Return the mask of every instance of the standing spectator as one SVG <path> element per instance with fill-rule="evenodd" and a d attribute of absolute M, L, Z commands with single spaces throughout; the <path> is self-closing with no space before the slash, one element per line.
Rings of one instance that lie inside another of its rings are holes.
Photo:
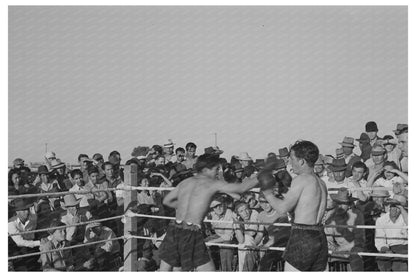
<path fill-rule="evenodd" d="M 166 163 L 171 162 L 173 162 L 172 163 L 176 161 L 176 158 L 174 152 L 174 147 L 175 143 L 170 139 L 168 139 L 168 142 L 163 145 L 164 149 L 164 155 Z"/>
<path fill-rule="evenodd" d="M 74 271 L 74 258 L 70 249 L 66 250 L 60 250 L 52 252 L 47 253 L 43 253 L 40 257 L 43 271 Z M 65 224 L 61 222 L 56 221 L 52 221 L 48 227 L 53 229 L 48 231 L 50 235 L 49 237 L 41 240 L 40 251 L 46 251 L 55 250 L 69 246 L 69 244 L 66 240 L 66 232 L 64 228 L 54 229 L 55 227 L 65 226 Z"/>
<path fill-rule="evenodd" d="M 31 172 L 30 168 L 26 166 L 25 167 L 24 160 L 20 158 L 16 158 L 13 162 L 13 168 L 8 172 L 14 171 L 14 172 L 19 171 L 22 182 L 25 184 L 29 182 L 29 176 Z"/>
<path fill-rule="evenodd" d="M 376 235 L 375 244 L 380 253 L 385 253 L 408 254 L 408 231 L 406 228 L 400 229 L 392 229 L 376 228 Z M 396 195 L 391 199 L 385 201 L 387 213 L 382 214 L 376 221 L 376 226 L 383 226 L 387 225 L 397 227 L 408 227 L 408 214 L 405 208 L 407 208 L 407 200 L 404 196 Z M 408 271 L 407 261 L 393 258 L 387 258 L 382 257 L 378 258 L 379 271 Z"/>
<path fill-rule="evenodd" d="M 258 251 L 249 249 L 255 249 L 259 245 L 263 238 L 264 230 L 264 226 L 257 224 L 252 224 L 236 223 L 234 225 L 235 233 L 237 240 L 239 244 L 238 256 L 239 264 L 239 271 L 254 271 L 256 270 L 258 255 Z M 247 203 L 238 201 L 235 205 L 235 210 L 238 216 L 237 220 L 243 222 L 259 222 L 258 218 L 259 212 L 250 209 Z"/>
<path fill-rule="evenodd" d="M 367 134 L 370 139 L 370 145 L 372 146 L 381 138 L 377 136 L 378 131 L 378 127 L 376 123 L 377 122 L 372 121 L 368 121 L 365 126 L 365 130 Z"/>
<path fill-rule="evenodd" d="M 185 160 L 183 163 L 186 167 L 188 169 L 193 169 L 193 167 L 196 162 L 198 156 L 196 155 L 196 151 L 197 147 L 195 143 L 191 142 L 188 142 L 185 147 L 186 153 Z"/>
<path fill-rule="evenodd" d="M 185 165 L 183 164 L 185 160 L 185 149 L 179 147 L 175 150 L 175 154 L 176 154 L 169 174 L 169 178 L 172 178 L 172 176 L 187 169 Z"/>
<path fill-rule="evenodd" d="M 108 157 L 108 161 L 113 164 L 113 166 L 114 174 L 116 178 L 120 177 L 122 181 L 123 179 L 124 181 L 124 172 L 122 167 L 121 169 L 121 156 L 119 152 L 115 150 L 111 152 L 110 153 Z"/>
<path fill-rule="evenodd" d="M 359 139 L 355 139 L 359 142 L 359 147 L 361 151 L 361 153 L 360 158 L 361 158 L 363 162 L 365 162 L 371 157 L 371 153 L 372 147 L 370 143 L 370 139 L 367 133 L 361 133 L 360 137 Z"/>
<path fill-rule="evenodd" d="M 99 153 L 95 153 L 92 158 L 92 162 L 94 166 L 98 168 L 99 172 L 99 174 L 98 178 L 99 182 L 103 182 L 105 179 L 105 173 L 103 168 L 104 160 L 103 155 Z"/>
<path fill-rule="evenodd" d="M 350 137 L 344 137 L 343 141 L 340 144 L 342 147 L 343 152 L 345 161 L 347 164 L 347 168 L 345 172 L 345 175 L 348 179 L 352 174 L 352 166 L 355 162 L 360 161 L 361 161 L 361 158 L 354 153 L 353 152 L 354 146 L 355 148 L 354 142 L 354 138 Z"/>
<path fill-rule="evenodd" d="M 211 211 L 208 215 L 208 219 L 219 221 L 224 221 L 224 223 L 216 222 L 211 223 L 216 235 L 207 238 L 205 242 L 218 243 L 223 243 L 228 244 L 232 243 L 234 235 L 233 223 L 227 223 L 232 222 L 236 219 L 236 215 L 232 211 L 226 207 L 226 204 L 223 197 L 217 197 L 211 202 L 210 207 Z M 220 247 L 219 251 L 220 259 L 221 271 L 233 271 L 232 265 L 234 252 L 234 248 Z"/>
<path fill-rule="evenodd" d="M 402 154 L 400 149 L 397 146 L 397 141 L 391 135 L 387 135 L 383 137 L 383 145 L 386 150 L 386 152 L 387 156 L 386 161 L 391 161 L 396 163 L 396 165 L 400 165 L 400 159 Z"/>
<path fill-rule="evenodd" d="M 369 171 L 367 181 L 368 179 L 369 182 L 370 178 L 375 178 L 376 173 L 377 174 L 383 169 L 385 160 L 387 159 L 386 151 L 381 145 L 375 144 L 372 149 L 372 150 L 371 154 L 372 158 L 366 161 L 366 167 L 367 165 Z"/>
<path fill-rule="evenodd" d="M 80 167 L 80 169 L 82 173 L 82 177 L 84 181 L 84 183 L 87 183 L 89 179 L 88 172 L 89 167 L 92 166 L 92 160 L 90 160 L 87 154 L 79 154 L 78 156 L 78 160 Z"/>
<path fill-rule="evenodd" d="M 325 228 L 325 232 L 327 235 L 328 245 L 328 249 L 337 252 L 341 252 L 345 251 L 350 252 L 360 252 L 364 251 L 365 243 L 365 234 L 364 229 L 337 227 L 330 228 Z M 349 196 L 348 190 L 345 188 L 341 188 L 336 195 L 331 195 L 332 200 L 337 204 L 334 212 L 326 221 L 326 225 L 348 225 L 353 226 L 360 225 L 364 225 L 364 217 L 361 211 L 353 207 L 353 203 L 356 199 Z M 363 259 L 358 255 L 353 253 L 347 254 L 333 253 L 332 256 L 336 258 L 339 257 L 349 259 L 351 270 L 354 271 L 364 271 L 364 266 Z"/>

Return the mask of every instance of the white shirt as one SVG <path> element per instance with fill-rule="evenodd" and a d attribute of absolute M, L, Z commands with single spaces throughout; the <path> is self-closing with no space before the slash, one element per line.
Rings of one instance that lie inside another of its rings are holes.
<path fill-rule="evenodd" d="M 37 223 L 37 215 L 31 213 L 27 221 L 23 224 L 17 216 L 12 218 L 8 225 L 8 234 L 16 234 L 22 232 L 35 230 Z M 40 246 L 40 240 L 34 240 L 35 236 L 34 232 L 29 234 L 27 234 L 12 236 L 11 237 L 18 247 L 28 247 L 32 248 Z"/>
<path fill-rule="evenodd" d="M 349 192 L 354 198 L 358 198 L 358 192 L 354 189 L 356 188 L 354 184 L 353 183 L 352 178 L 353 178 L 352 176 L 346 179 L 347 183 L 347 187 Z M 362 179 L 358 182 L 361 188 L 363 188 L 367 187 L 367 181 L 363 179 Z M 370 192 L 371 191 L 362 191 L 364 195 L 368 196 Z"/>
<path fill-rule="evenodd" d="M 408 245 L 408 229 L 385 229 L 377 228 L 375 232 L 375 247 L 379 250 L 384 246 L 389 247 L 393 245 Z M 395 223 L 390 220 L 389 213 L 383 213 L 376 221 L 376 226 L 382 226 L 389 225 L 399 227 L 407 226 L 401 213 Z"/>
<path fill-rule="evenodd" d="M 80 203 L 80 207 L 85 207 L 89 206 L 88 199 L 94 199 L 94 196 L 91 194 L 74 194 L 77 200 L 80 199 L 81 199 Z M 76 184 L 68 191 L 85 191 L 85 189 L 80 187 Z"/>
<path fill-rule="evenodd" d="M 404 181 L 401 177 L 397 176 L 396 176 L 389 180 L 382 178 L 377 179 L 374 183 L 373 187 L 381 186 L 389 189 L 389 192 L 391 198 L 393 195 L 393 187 L 394 183 L 398 183 L 403 184 L 404 182 Z"/>
<path fill-rule="evenodd" d="M 220 236 L 224 241 L 231 241 L 234 235 L 233 223 L 223 223 L 211 222 L 212 226 L 214 229 L 216 234 Z M 212 220 L 225 221 L 229 221 L 233 222 L 236 218 L 236 215 L 229 209 L 227 209 L 225 213 L 222 217 L 220 217 L 216 214 L 213 212 L 211 213 L 212 217 Z"/>

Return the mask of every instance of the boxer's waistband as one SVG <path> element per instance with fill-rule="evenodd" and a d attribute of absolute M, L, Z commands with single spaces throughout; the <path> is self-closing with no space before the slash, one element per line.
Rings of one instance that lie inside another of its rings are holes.
<path fill-rule="evenodd" d="M 325 227 L 321 224 L 317 224 L 313 225 L 305 224 L 292 223 L 292 229 L 310 230 L 322 231 L 324 228 Z"/>
<path fill-rule="evenodd" d="M 197 224 L 189 222 L 174 220 L 176 221 L 172 221 L 171 224 L 178 228 L 195 231 L 200 231 L 202 228 L 203 227 L 199 224 Z"/>

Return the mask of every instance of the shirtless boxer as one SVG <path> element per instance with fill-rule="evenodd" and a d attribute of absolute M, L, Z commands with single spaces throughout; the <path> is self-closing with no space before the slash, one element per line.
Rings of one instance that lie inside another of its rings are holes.
<path fill-rule="evenodd" d="M 291 147 L 290 156 L 290 162 L 294 171 L 298 176 L 293 179 L 290 189 L 283 200 L 276 198 L 273 194 L 273 189 L 275 181 L 270 171 L 264 171 L 260 173 L 258 177 L 260 185 L 266 199 L 275 210 L 282 214 L 294 210 L 294 217 L 290 237 L 283 256 L 285 260 L 285 271 L 324 271 L 327 265 L 328 259 L 328 252 L 327 241 L 323 226 L 321 223 L 325 212 L 327 197 L 327 192 L 325 184 L 321 179 L 314 174 L 314 165 L 317 160 L 319 155 L 319 151 L 316 145 L 308 141 L 298 141 Z"/>
<path fill-rule="evenodd" d="M 194 269 L 197 271 L 215 271 L 215 267 L 208 254 L 207 248 L 204 242 L 204 237 L 201 229 L 201 225 L 204 218 L 209 209 L 212 198 L 216 193 L 228 193 L 232 194 L 245 192 L 258 184 L 257 177 L 251 178 L 241 184 L 233 184 L 222 181 L 216 179 L 219 169 L 219 165 L 220 161 L 218 157 L 210 154 L 205 154 L 198 157 L 195 167 L 197 171 L 197 175 L 184 180 L 163 199 L 163 204 L 176 209 L 176 220 L 170 223 L 167 230 L 166 235 L 159 249 L 159 256 L 161 260 L 160 271 L 170 271 L 175 267 L 181 267 L 183 271 L 189 271 Z"/>

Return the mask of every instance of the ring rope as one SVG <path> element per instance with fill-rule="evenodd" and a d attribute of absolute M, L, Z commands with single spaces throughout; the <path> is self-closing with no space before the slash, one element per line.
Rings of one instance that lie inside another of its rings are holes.
<path fill-rule="evenodd" d="M 335 251 L 329 250 L 328 253 L 332 255 L 341 254 L 356 254 L 362 256 L 374 256 L 387 257 L 408 258 L 408 254 L 383 253 L 379 253 L 359 252 Z M 283 247 L 266 247 L 262 246 L 264 247 L 250 247 L 245 250 L 266 250 L 283 251 L 286 249 Z M 229 244 L 215 243 L 211 243 L 207 242 L 206 245 L 209 246 L 230 247 L 237 248 L 240 246 L 237 244 Z M 161 241 L 164 239 L 139 236 L 132 235 L 128 238 L 132 238 L 148 240 L 156 240 Z"/>
<path fill-rule="evenodd" d="M 38 197 L 57 196 L 61 196 L 69 194 L 91 194 L 99 192 L 108 192 L 120 190 L 125 191 L 141 190 L 156 191 L 169 191 L 174 189 L 176 187 L 139 187 L 127 185 L 122 186 L 124 187 L 116 188 L 111 188 L 95 190 L 88 190 L 70 191 L 60 192 L 40 193 L 32 194 L 10 195 L 7 197 L 10 199 L 27 198 Z M 373 191 L 377 190 L 382 191 L 392 191 L 392 188 L 378 187 L 367 187 L 363 188 L 349 188 L 349 190 L 354 191 Z M 341 188 L 328 188 L 328 192 L 338 191 Z M 255 192 L 259 192 L 261 188 L 256 188 L 249 190 Z"/>
<path fill-rule="evenodd" d="M 344 228 L 370 229 L 408 229 L 408 226 L 403 226 L 403 227 L 387 225 L 380 226 L 366 225 L 356 225 L 358 226 L 352 225 L 325 225 L 324 228 L 335 228 L 339 227 Z M 284 227 L 289 227 L 293 225 L 290 223 L 269 223 L 255 222 L 229 221 L 209 220 L 207 219 L 202 222 L 218 223 L 229 224 L 238 224 L 255 225 L 253 224 L 262 225 L 270 225 Z M 177 218 L 173 217 L 162 216 L 150 215 L 140 214 L 134 213 L 134 216 L 137 217 L 153 218 L 164 219 L 174 220 Z"/>
<path fill-rule="evenodd" d="M 57 249 L 50 250 L 37 252 L 33 253 L 26 254 L 22 255 L 14 256 L 8 258 L 9 262 L 11 260 L 28 257 L 32 256 L 36 256 L 41 254 L 54 252 L 77 248 L 88 246 L 92 245 L 109 241 L 117 240 L 126 238 L 123 236 L 115 238 L 114 238 L 98 241 L 80 244 L 78 245 L 70 246 Z"/>
<path fill-rule="evenodd" d="M 64 229 L 70 227 L 80 226 L 85 225 L 92 223 L 101 222 L 116 219 L 121 218 L 124 216 L 122 215 L 118 216 L 117 216 L 101 219 L 93 220 L 84 222 L 80 222 L 80 223 L 62 226 L 46 228 L 42 229 L 38 229 L 29 231 L 25 231 L 17 233 L 12 234 L 8 234 L 9 237 L 21 235 L 29 234 L 47 231 L 52 230 Z"/>

